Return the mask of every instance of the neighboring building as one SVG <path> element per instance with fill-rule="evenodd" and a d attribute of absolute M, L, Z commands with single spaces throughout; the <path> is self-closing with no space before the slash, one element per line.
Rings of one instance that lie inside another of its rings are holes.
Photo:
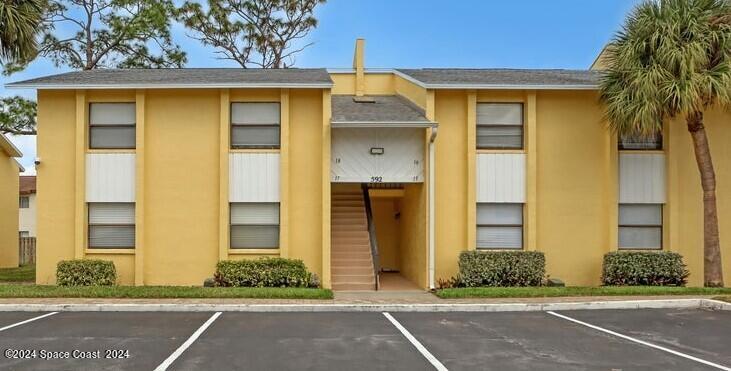
<path fill-rule="evenodd" d="M 53 284 L 58 260 L 84 257 L 114 260 L 123 285 L 199 285 L 212 274 L 217 260 L 276 256 L 302 259 L 327 287 L 373 289 L 375 280 L 370 244 L 379 242 L 378 266 L 398 272 L 417 287 L 426 288 L 457 274 L 459 252 L 477 249 L 523 249 L 546 253 L 548 274 L 571 285 L 599 285 L 603 254 L 620 249 L 667 250 L 682 253 L 691 272 L 690 285 L 702 285 L 703 237 L 701 190 L 690 138 L 683 123 L 668 125 L 655 142 L 617 141 L 606 128 L 598 101 L 597 72 L 581 70 L 445 69 L 364 70 L 363 47 L 359 41 L 353 70 L 297 69 L 267 70 L 243 69 L 100 70 L 67 73 L 15 83 L 8 87 L 38 89 L 38 199 L 37 282 Z M 731 231 L 731 128 L 728 114 L 718 109 L 705 115 L 718 178 L 720 231 Z M 721 233 L 724 257 L 731 257 L 731 236 Z M 376 239 L 369 234 L 366 205 L 371 207 Z M 726 258 L 725 274 L 731 278 L 731 266 Z"/>
<path fill-rule="evenodd" d="M 17 267 L 19 263 L 18 214 L 19 172 L 24 171 L 23 167 L 19 164 L 15 158 L 22 157 L 22 153 L 2 134 L 0 134 L 0 268 Z"/>
<path fill-rule="evenodd" d="M 37 216 L 36 205 L 36 176 L 20 176 L 19 197 L 19 233 L 21 237 L 36 237 L 36 220 Z"/>

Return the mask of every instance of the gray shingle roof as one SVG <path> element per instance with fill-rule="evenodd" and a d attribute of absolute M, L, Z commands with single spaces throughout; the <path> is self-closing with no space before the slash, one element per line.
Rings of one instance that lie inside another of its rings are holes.
<path fill-rule="evenodd" d="M 79 71 L 47 76 L 8 84 L 7 87 L 50 88 L 133 88 L 216 87 L 328 87 L 332 85 L 332 80 L 325 69 L 253 69 L 231 68 L 188 68 L 184 69 L 101 69 L 86 71 Z"/>
<path fill-rule="evenodd" d="M 365 102 L 356 102 L 353 95 L 332 95 L 332 123 L 382 124 L 427 126 L 432 123 L 424 116 L 424 112 L 416 105 L 402 97 L 393 95 L 387 95 L 367 96 L 373 99 L 373 103 Z"/>
<path fill-rule="evenodd" d="M 541 69 L 464 69 L 442 68 L 427 68 L 425 69 L 398 69 L 397 71 L 419 82 L 429 88 L 471 87 L 480 88 L 524 88 L 547 89 L 551 88 L 562 89 L 593 89 L 597 87 L 600 73 L 595 71 L 583 70 Z"/>

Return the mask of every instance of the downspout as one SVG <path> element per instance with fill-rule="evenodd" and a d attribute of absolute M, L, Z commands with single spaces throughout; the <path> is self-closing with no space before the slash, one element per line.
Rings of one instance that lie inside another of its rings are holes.
<path fill-rule="evenodd" d="M 438 129 L 436 125 L 431 127 L 431 133 L 429 141 L 429 190 L 428 195 L 429 217 L 429 234 L 428 238 L 429 242 L 428 251 L 429 249 L 428 278 L 430 291 L 435 289 L 435 206 L 435 148 L 434 144 L 437 134 Z"/>

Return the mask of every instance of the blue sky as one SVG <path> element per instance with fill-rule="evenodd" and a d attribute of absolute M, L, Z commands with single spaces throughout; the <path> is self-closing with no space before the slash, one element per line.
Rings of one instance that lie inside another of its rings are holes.
<path fill-rule="evenodd" d="M 354 40 L 359 37 L 366 38 L 366 66 L 370 68 L 411 67 L 488 67 L 584 69 L 588 67 L 605 44 L 619 28 L 625 16 L 639 0 L 463 0 L 330 0 L 316 10 L 319 27 L 310 34 L 307 41 L 314 44 L 296 57 L 295 67 L 312 67 L 346 68 L 351 66 Z M 216 59 L 212 49 L 201 46 L 198 42 L 187 37 L 185 29 L 177 23 L 173 29 L 174 38 L 188 53 L 188 67 L 237 67 L 233 62 Z M 55 68 L 49 61 L 38 60 L 26 70 L 8 77 L 0 77 L 0 84 L 40 76 L 67 71 Z M 31 174 L 35 149 L 35 137 L 11 137 L 25 155 L 21 161 Z M 19 95 L 34 98 L 35 91 L 7 90 L 0 86 L 0 96 Z"/>

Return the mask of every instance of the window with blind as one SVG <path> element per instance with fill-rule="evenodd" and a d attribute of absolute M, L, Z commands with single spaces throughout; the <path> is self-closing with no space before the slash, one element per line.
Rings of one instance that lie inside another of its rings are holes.
<path fill-rule="evenodd" d="M 478 149 L 523 149 L 523 107 L 522 103 L 479 103 L 477 106 L 477 115 L 476 144 Z"/>
<path fill-rule="evenodd" d="M 135 207 L 134 203 L 88 203 L 88 248 L 111 249 L 129 249 L 135 247 Z"/>
<path fill-rule="evenodd" d="M 233 249 L 274 249 L 279 248 L 279 203 L 230 203 L 230 247 Z"/>
<path fill-rule="evenodd" d="M 94 149 L 134 149 L 136 145 L 136 114 L 135 103 L 91 103 L 89 117 L 89 148 Z"/>
<path fill-rule="evenodd" d="M 275 149 L 280 147 L 280 103 L 232 103 L 231 108 L 231 148 L 235 149 L 250 148 Z"/>
<path fill-rule="evenodd" d="M 662 208 L 662 204 L 619 204 L 619 249 L 662 249 L 662 235 L 663 229 Z"/>
<path fill-rule="evenodd" d="M 620 136 L 618 143 L 619 150 L 662 150 L 663 146 L 663 138 L 661 133 L 657 133 L 654 135 L 647 136 L 631 135 Z"/>
<path fill-rule="evenodd" d="M 476 219 L 477 225 L 477 236 L 476 241 L 478 249 L 522 249 L 523 245 L 523 204 L 517 203 L 478 203 Z"/>

